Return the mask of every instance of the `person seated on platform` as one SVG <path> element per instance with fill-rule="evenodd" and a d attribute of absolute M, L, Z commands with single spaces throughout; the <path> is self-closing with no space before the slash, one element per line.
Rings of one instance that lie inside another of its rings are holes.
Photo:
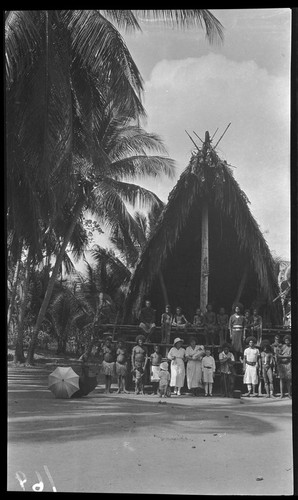
<path fill-rule="evenodd" d="M 187 326 L 189 323 L 185 316 L 182 313 L 182 309 L 180 306 L 176 306 L 176 311 L 173 317 L 172 324 L 172 326 L 176 328 L 178 330 L 186 330 Z"/>
<path fill-rule="evenodd" d="M 255 345 L 256 341 L 255 337 L 251 336 L 246 339 L 248 346 L 244 351 L 243 370 L 244 374 L 243 383 L 247 385 L 248 391 L 246 395 L 248 397 L 252 396 L 257 397 L 258 395 L 257 389 L 258 383 L 258 375 L 259 359 L 260 355 L 259 350 Z"/>
<path fill-rule="evenodd" d="M 155 394 L 157 394 L 158 387 L 160 378 L 159 375 L 160 369 L 160 365 L 162 361 L 162 356 L 160 352 L 160 348 L 158 344 L 154 344 L 154 351 L 150 356 L 150 380 L 153 386 L 154 395 Z"/>
<path fill-rule="evenodd" d="M 154 331 L 156 327 L 155 320 L 156 311 L 151 307 L 151 301 L 146 299 L 145 303 L 145 307 L 141 309 L 140 317 L 139 318 L 140 322 L 139 327 L 145 332 L 146 336 L 146 341 L 149 342 L 150 338 Z"/>
<path fill-rule="evenodd" d="M 105 376 L 105 393 L 108 394 L 112 392 L 111 388 L 112 378 L 115 374 L 115 359 L 116 359 L 114 346 L 112 344 L 112 337 L 107 337 L 102 348 L 103 361 L 102 362 L 102 371 Z"/>
<path fill-rule="evenodd" d="M 288 397 L 291 398 L 292 396 L 292 382 L 291 353 L 291 335 L 286 335 L 283 340 L 284 340 L 284 344 L 277 350 L 277 366 L 278 372 L 280 379 L 280 398 L 284 398 L 284 382 L 286 382 L 287 387 Z"/>
<path fill-rule="evenodd" d="M 214 346 L 216 333 L 217 333 L 216 316 L 215 312 L 212 310 L 212 306 L 213 305 L 209 304 L 206 307 L 207 311 L 204 315 L 205 329 L 206 341 L 206 345 L 210 345 Z"/>
<path fill-rule="evenodd" d="M 186 349 L 185 358 L 187 362 L 186 371 L 187 387 L 191 392 L 193 396 L 199 396 L 199 388 L 203 388 L 202 379 L 202 359 L 205 353 L 204 346 L 202 345 L 198 345 L 195 337 L 190 337 L 189 345 Z"/>
<path fill-rule="evenodd" d="M 246 309 L 244 313 L 244 323 L 243 340 L 245 344 L 245 342 L 247 337 L 251 335 L 251 314 L 249 309 Z"/>
<path fill-rule="evenodd" d="M 273 370 L 275 362 L 274 355 L 271 348 L 269 340 L 264 340 L 260 346 L 261 352 L 260 356 L 259 381 L 259 396 L 263 395 L 262 394 L 262 381 L 264 382 L 266 394 L 266 398 L 274 398 L 273 375 Z"/>
<path fill-rule="evenodd" d="M 166 343 L 166 344 L 170 343 L 171 323 L 172 325 L 173 316 L 171 312 L 170 304 L 165 306 L 165 311 L 161 316 L 161 343 Z"/>
<path fill-rule="evenodd" d="M 235 375 L 235 359 L 233 354 L 230 350 L 231 347 L 229 343 L 222 343 L 222 350 L 219 354 L 219 367 L 221 387 L 221 392 L 224 397 L 231 397 L 234 389 Z"/>
<path fill-rule="evenodd" d="M 206 347 L 205 350 L 206 355 L 203 357 L 202 362 L 202 366 L 203 380 L 205 391 L 205 397 L 209 396 L 208 395 L 212 397 L 213 386 L 214 380 L 214 375 L 216 368 L 215 360 L 213 356 L 211 354 L 211 349 L 208 347 Z"/>
<path fill-rule="evenodd" d="M 227 338 L 229 329 L 228 327 L 229 319 L 228 314 L 226 314 L 225 309 L 224 307 L 220 307 L 219 312 L 216 317 L 217 321 L 219 338 L 219 344 L 221 345 L 227 342 Z"/>
<path fill-rule="evenodd" d="M 140 368 L 142 369 L 142 373 L 145 373 L 145 369 L 147 364 L 148 357 L 147 348 L 143 345 L 145 341 L 145 336 L 143 335 L 138 335 L 136 338 L 136 344 L 133 348 L 132 350 L 131 359 L 132 373 L 134 373 L 136 369 Z"/>
<path fill-rule="evenodd" d="M 251 335 L 256 337 L 256 345 L 259 347 L 262 341 L 262 318 L 258 313 L 258 311 L 255 307 L 253 310 L 253 314 L 251 318 Z"/>
<path fill-rule="evenodd" d="M 239 304 L 234 307 L 234 314 L 231 315 L 229 319 L 229 325 L 230 337 L 232 345 L 233 350 L 235 354 L 236 361 L 239 361 L 240 357 L 243 353 L 243 347 L 244 325 L 244 316 L 241 314 Z"/>
<path fill-rule="evenodd" d="M 204 327 L 205 323 L 204 315 L 200 308 L 197 308 L 194 316 L 192 325 L 195 330 L 197 330 Z"/>
<path fill-rule="evenodd" d="M 123 340 L 119 339 L 117 344 L 116 355 L 116 374 L 118 377 L 118 389 L 117 393 L 128 393 L 126 389 L 126 380 L 128 364 L 128 354 Z"/>

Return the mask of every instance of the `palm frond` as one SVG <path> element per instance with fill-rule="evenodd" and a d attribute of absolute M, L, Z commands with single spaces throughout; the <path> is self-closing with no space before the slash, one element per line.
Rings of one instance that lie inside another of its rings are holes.
<path fill-rule="evenodd" d="M 159 152 L 163 154 L 167 154 L 167 150 L 159 136 L 157 134 L 149 133 L 139 127 L 131 125 L 116 127 L 111 123 L 113 134 L 108 144 L 109 155 L 112 160 L 115 160 L 125 158 L 129 155 L 139 154 L 144 156 L 148 152 Z"/>
<path fill-rule="evenodd" d="M 74 256 L 75 260 L 79 260 L 79 259 L 83 254 L 85 248 L 86 250 L 88 243 L 88 235 L 81 222 L 77 222 L 77 224 L 76 224 L 71 238 L 70 243 L 71 250 Z"/>
<path fill-rule="evenodd" d="M 127 32 L 129 32 L 137 30 L 142 31 L 136 18 L 133 14 L 131 10 L 101 10 L 104 17 L 108 18 L 114 23 L 121 29 L 123 29 Z"/>
<path fill-rule="evenodd" d="M 134 184 L 107 178 L 100 183 L 98 183 L 94 191 L 97 196 L 102 197 L 105 199 L 106 215 L 109 210 L 120 213 L 125 218 L 127 211 L 123 205 L 123 201 L 130 203 L 133 207 L 138 206 L 141 208 L 151 207 L 155 205 L 159 206 L 162 202 L 155 193 L 138 185 Z"/>
<path fill-rule="evenodd" d="M 124 264 L 111 252 L 104 249 L 98 245 L 95 245 L 92 251 L 92 255 L 94 259 L 98 262 L 104 260 L 109 269 L 111 275 L 117 276 L 117 280 L 120 284 L 128 281 L 130 277 L 130 272 Z"/>
<path fill-rule="evenodd" d="M 196 27 L 198 26 L 205 29 L 207 38 L 210 43 L 217 42 L 217 41 L 222 42 L 224 38 L 223 32 L 224 28 L 220 22 L 209 10 L 203 9 L 186 9 L 188 10 L 180 9 L 176 10 L 172 9 L 171 10 L 153 9 L 151 10 L 138 10 L 134 11 L 137 18 L 152 19 L 160 21 L 167 26 L 173 27 L 184 28 Z"/>
<path fill-rule="evenodd" d="M 146 241 L 146 235 L 148 231 L 148 221 L 145 215 L 142 213 L 138 211 L 136 211 L 134 215 L 134 218 L 141 229 L 142 233 L 142 237 L 140 243 L 143 245 Z"/>
<path fill-rule="evenodd" d="M 41 39 L 40 24 L 41 19 L 44 15 L 43 11 L 9 11 L 6 16 L 5 23 L 5 53 L 6 75 L 6 83 L 8 90 L 16 79 L 21 80 L 28 68 L 28 64 L 32 64 L 38 50 L 38 47 Z"/>
<path fill-rule="evenodd" d="M 65 267 L 66 272 L 67 274 L 71 274 L 75 269 L 75 267 L 71 259 L 67 253 L 65 252 L 63 259 L 63 263 Z"/>
<path fill-rule="evenodd" d="M 127 179 L 146 178 L 151 177 L 156 178 L 165 175 L 171 179 L 175 176 L 175 161 L 170 158 L 158 156 L 137 155 L 115 161 L 107 167 L 107 174 L 118 180 L 123 179 Z"/>
<path fill-rule="evenodd" d="M 85 68 L 93 75 L 101 79 L 105 76 L 105 81 L 102 81 L 112 93 L 117 102 L 117 106 L 127 112 L 132 111 L 132 115 L 137 116 L 145 113 L 144 109 L 139 98 L 143 85 L 142 78 L 120 34 L 110 22 L 101 15 L 99 11 L 91 10 L 76 10 L 72 11 L 65 11 L 63 16 L 66 22 L 71 35 L 72 45 L 78 64 Z M 121 99 L 117 100 L 121 95 Z"/>

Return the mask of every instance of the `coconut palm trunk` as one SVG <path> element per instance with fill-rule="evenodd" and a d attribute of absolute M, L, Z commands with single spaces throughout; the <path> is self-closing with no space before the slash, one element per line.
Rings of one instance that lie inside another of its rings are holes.
<path fill-rule="evenodd" d="M 206 307 L 208 302 L 208 291 L 209 269 L 209 220 L 208 205 L 207 201 L 205 201 L 202 208 L 201 225 L 202 223 L 201 232 L 201 268 L 200 291 L 200 307 L 202 311 L 206 311 Z"/>
<path fill-rule="evenodd" d="M 58 337 L 58 342 L 56 354 L 61 354 L 65 355 L 66 353 L 66 348 L 68 335 L 68 331 L 64 331 Z"/>
<path fill-rule="evenodd" d="M 49 280 L 48 285 L 37 319 L 36 323 L 33 330 L 32 336 L 28 350 L 26 365 L 34 365 L 34 354 L 36 346 L 38 335 L 48 307 L 53 291 L 55 282 L 57 278 L 60 266 L 61 266 L 66 248 L 70 240 L 72 235 L 78 218 L 84 205 L 84 199 L 82 199 L 77 202 L 73 213 L 73 217 L 71 223 L 67 232 L 65 236 L 54 266 L 51 276 Z"/>
<path fill-rule="evenodd" d="M 7 313 L 7 331 L 9 328 L 10 324 L 15 302 L 16 294 L 18 279 L 20 268 L 21 258 L 22 248 L 22 244 L 20 243 L 18 250 L 18 257 L 15 268 L 14 273 L 12 285 L 12 288 L 11 297 Z"/>
<path fill-rule="evenodd" d="M 19 318 L 17 330 L 17 338 L 14 356 L 14 363 L 24 363 L 25 360 L 23 348 L 24 328 L 24 322 L 26 311 L 28 296 L 28 292 L 30 277 L 31 252 L 29 249 L 26 262 L 25 271 L 25 275 L 24 277 L 22 291 L 20 299 L 20 305 Z"/>

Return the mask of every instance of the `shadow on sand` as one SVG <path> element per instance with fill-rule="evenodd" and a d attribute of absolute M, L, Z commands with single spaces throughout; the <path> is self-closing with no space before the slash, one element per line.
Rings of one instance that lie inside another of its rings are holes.
<path fill-rule="evenodd" d="M 207 434 L 220 435 L 224 433 L 261 435 L 274 432 L 276 426 L 263 417 L 268 414 L 279 419 L 291 418 L 291 404 L 286 401 L 260 401 L 256 402 L 221 398 L 211 399 L 184 397 L 180 400 L 173 398 L 167 399 L 165 404 L 159 404 L 159 398 L 152 396 L 138 397 L 131 395 L 103 394 L 102 389 L 98 387 L 84 399 L 55 399 L 47 387 L 47 377 L 52 369 L 38 368 L 28 369 L 10 368 L 8 375 L 8 442 L 57 442 L 71 440 L 85 440 L 94 436 L 98 438 L 117 434 L 141 432 L 143 428 L 154 428 L 166 427 L 170 432 L 177 424 L 181 426 L 181 431 L 187 440 L 187 434 Z"/>

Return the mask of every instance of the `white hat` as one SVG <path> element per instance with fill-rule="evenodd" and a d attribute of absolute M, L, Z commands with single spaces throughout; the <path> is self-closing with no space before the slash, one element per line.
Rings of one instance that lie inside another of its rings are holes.
<path fill-rule="evenodd" d="M 178 337 L 174 339 L 173 345 L 174 345 L 178 342 L 184 342 L 184 340 Z"/>
<path fill-rule="evenodd" d="M 162 362 L 160 365 L 160 369 L 164 370 L 168 370 L 168 363 L 166 362 Z"/>

